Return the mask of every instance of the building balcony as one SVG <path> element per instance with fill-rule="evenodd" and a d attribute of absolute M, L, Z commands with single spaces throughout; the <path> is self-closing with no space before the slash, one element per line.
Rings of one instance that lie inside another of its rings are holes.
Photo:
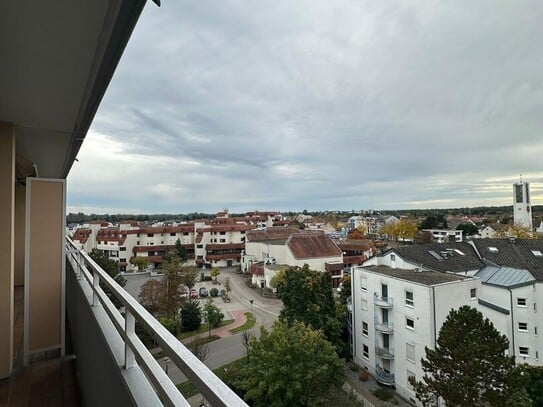
<path fill-rule="evenodd" d="M 374 295 L 374 302 L 375 306 L 382 308 L 386 308 L 388 309 L 392 308 L 393 304 L 393 298 L 391 297 L 387 297 L 379 296 L 376 292 Z"/>
<path fill-rule="evenodd" d="M 376 364 L 375 371 L 375 377 L 378 382 L 383 384 L 386 385 L 391 386 L 395 384 L 395 380 L 394 375 L 393 373 L 386 372 L 381 366 L 377 365 Z"/>
<path fill-rule="evenodd" d="M 76 357 L 79 382 L 85 405 L 154 405 L 189 406 L 188 402 L 181 394 L 164 369 L 152 355 L 136 333 L 136 326 L 144 326 L 146 331 L 162 349 L 166 356 L 200 392 L 211 406 L 248 406 L 239 397 L 165 328 L 155 318 L 89 257 L 87 253 L 77 248 L 68 238 L 66 244 L 66 307 L 73 352 Z M 122 306 L 119 310 L 100 286 L 104 285 Z"/>
<path fill-rule="evenodd" d="M 389 334 L 393 333 L 393 323 L 391 322 L 379 322 L 375 321 L 375 329 L 379 332 L 386 334 Z"/>
<path fill-rule="evenodd" d="M 377 355 L 383 359 L 387 359 L 390 360 L 394 358 L 394 354 L 392 348 L 388 348 L 376 346 L 375 349 L 375 351 L 376 355 Z"/>

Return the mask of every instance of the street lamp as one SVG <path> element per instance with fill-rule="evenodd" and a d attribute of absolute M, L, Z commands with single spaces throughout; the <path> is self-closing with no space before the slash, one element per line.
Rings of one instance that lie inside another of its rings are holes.
<path fill-rule="evenodd" d="M 251 314 L 253 314 L 253 304 L 254 300 L 252 299 L 250 300 L 249 300 L 251 307 Z"/>

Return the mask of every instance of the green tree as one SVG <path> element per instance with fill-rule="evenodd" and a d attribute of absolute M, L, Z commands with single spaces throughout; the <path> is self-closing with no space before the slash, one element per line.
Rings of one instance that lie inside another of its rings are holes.
<path fill-rule="evenodd" d="M 219 326 L 224 318 L 224 314 L 220 310 L 213 302 L 212 298 L 208 298 L 205 305 L 203 309 L 206 316 L 207 321 L 210 327 L 209 334 L 210 335 L 211 328 L 215 328 Z"/>
<path fill-rule="evenodd" d="M 220 274 L 220 269 L 216 267 L 214 267 L 211 271 L 211 276 L 214 280 L 215 284 L 217 281 L 217 279 Z"/>
<path fill-rule="evenodd" d="M 527 382 L 526 389 L 530 398 L 531 398 L 533 407 L 543 407 L 543 367 L 540 366 L 522 365 L 520 367 L 523 373 L 527 378 Z"/>
<path fill-rule="evenodd" d="M 226 291 L 226 292 L 228 296 L 231 290 L 231 284 L 230 277 L 227 277 L 224 284 L 224 287 Z"/>
<path fill-rule="evenodd" d="M 439 397 L 443 398 L 448 406 L 481 406 L 485 405 L 500 406 L 512 405 L 512 399 L 519 401 L 525 397 L 519 385 L 518 372 L 515 368 L 514 358 L 504 354 L 510 345 L 506 336 L 499 333 L 488 319 L 483 319 L 483 315 L 475 309 L 468 306 L 464 306 L 456 310 L 451 310 L 440 331 L 435 350 L 425 348 L 426 358 L 421 360 L 424 375 L 422 381 L 417 381 L 412 378 L 408 379 L 414 387 L 418 399 L 425 405 L 434 405 Z"/>
<path fill-rule="evenodd" d="M 120 275 L 117 263 L 113 260 L 109 259 L 109 257 L 99 250 L 93 249 L 89 255 L 100 267 L 122 287 L 126 286 L 126 279 Z M 104 291 L 108 297 L 118 309 L 122 305 L 120 301 L 114 296 L 109 288 L 101 281 L 100 286 Z"/>
<path fill-rule="evenodd" d="M 201 307 L 199 301 L 188 300 L 181 309 L 180 316 L 181 326 L 184 331 L 192 331 L 196 330 L 200 327 L 201 323 Z"/>
<path fill-rule="evenodd" d="M 136 256 L 130 259 L 130 263 L 135 266 L 137 267 L 138 271 L 144 271 L 150 263 L 148 257 Z"/>
<path fill-rule="evenodd" d="M 186 253 L 184 245 L 182 244 L 180 239 L 178 238 L 175 243 L 176 254 L 180 260 L 181 263 L 185 263 L 186 261 Z"/>
<path fill-rule="evenodd" d="M 183 276 L 181 270 L 181 263 L 178 257 L 174 254 L 170 253 L 164 257 L 161 267 L 161 272 L 165 275 L 162 283 L 165 287 L 161 308 L 165 313 L 168 318 L 172 318 L 176 316 L 179 309 L 184 302 L 183 289 L 182 291 L 183 281 Z"/>
<path fill-rule="evenodd" d="M 189 290 L 195 286 L 198 276 L 198 271 L 196 267 L 192 266 L 183 266 L 181 269 L 182 283 L 189 288 Z"/>
<path fill-rule="evenodd" d="M 342 278 L 341 283 L 341 289 L 339 293 L 339 296 L 342 303 L 346 304 L 348 299 L 351 297 L 351 276 L 347 274 Z"/>
<path fill-rule="evenodd" d="M 288 268 L 278 274 L 278 296 L 284 303 L 278 319 L 291 325 L 297 322 L 302 322 L 314 329 L 321 330 L 327 339 L 339 349 L 342 347 L 340 338 L 342 323 L 338 319 L 336 305 L 333 297 L 330 273 L 323 273 L 309 269 L 306 263 L 302 268 L 297 266 Z"/>
<path fill-rule="evenodd" d="M 257 407 L 263 406 L 270 407 L 295 406 L 317 406 L 322 405 L 324 396 L 331 391 L 335 391 L 343 384 L 345 376 L 345 370 L 332 345 L 325 339 L 320 331 L 314 330 L 299 322 L 289 325 L 276 321 L 271 332 L 262 327 L 260 338 L 250 340 L 247 363 L 243 372 L 240 387 L 246 390 L 245 399 Z"/>
<path fill-rule="evenodd" d="M 472 236 L 478 233 L 479 232 L 477 226 L 471 223 L 461 223 L 463 224 L 459 224 L 456 228 L 457 230 L 461 230 L 464 232 L 464 236 Z"/>
<path fill-rule="evenodd" d="M 140 290 L 139 297 L 139 302 L 150 312 L 154 315 L 160 313 L 162 305 L 162 299 L 165 294 L 165 286 L 159 281 L 155 279 L 150 279 L 142 285 Z"/>

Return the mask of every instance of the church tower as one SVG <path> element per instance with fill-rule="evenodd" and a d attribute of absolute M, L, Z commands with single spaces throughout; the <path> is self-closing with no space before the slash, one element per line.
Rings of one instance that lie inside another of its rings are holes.
<path fill-rule="evenodd" d="M 514 212 L 514 224 L 528 228 L 532 231 L 532 218 L 530 197 L 529 190 L 529 183 L 521 180 L 513 184 Z"/>

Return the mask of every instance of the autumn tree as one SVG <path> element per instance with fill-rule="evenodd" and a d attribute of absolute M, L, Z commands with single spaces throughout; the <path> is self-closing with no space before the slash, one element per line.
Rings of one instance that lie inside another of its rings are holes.
<path fill-rule="evenodd" d="M 174 253 L 170 253 L 163 257 L 163 261 L 161 267 L 161 272 L 165 275 L 162 283 L 164 286 L 164 295 L 162 299 L 162 307 L 167 317 L 171 318 L 175 316 L 182 305 L 184 301 L 182 286 L 183 288 L 183 276 L 181 272 L 181 261 Z"/>
<path fill-rule="evenodd" d="M 198 270 L 196 267 L 192 266 L 183 266 L 181 269 L 182 283 L 189 288 L 189 290 L 195 286 L 198 276 Z"/>
<path fill-rule="evenodd" d="M 214 280 L 215 284 L 217 281 L 217 279 L 220 274 L 220 269 L 218 267 L 214 267 L 211 271 L 211 276 Z"/>
<path fill-rule="evenodd" d="M 146 269 L 150 263 L 148 258 L 147 257 L 139 256 L 135 256 L 130 259 L 130 263 L 135 266 L 137 267 L 138 271 L 142 271 L 146 270 Z"/>
<path fill-rule="evenodd" d="M 539 239 L 540 237 L 539 235 L 534 233 L 530 228 L 521 225 L 517 225 L 511 224 L 513 225 L 509 225 L 498 231 L 496 233 L 495 237 L 500 238 L 508 238 L 510 237 L 518 239 Z"/>
<path fill-rule="evenodd" d="M 335 301 L 333 297 L 330 273 L 323 273 L 309 269 L 306 263 L 302 268 L 296 266 L 290 267 L 278 274 L 278 296 L 284 303 L 278 319 L 290 325 L 301 322 L 323 332 L 326 338 L 340 349 L 342 345 L 340 339 L 342 323 L 338 318 Z"/>
<path fill-rule="evenodd" d="M 367 238 L 364 233 L 364 229 L 363 227 L 359 227 L 363 230 L 361 230 L 358 228 L 353 229 L 348 232 L 347 237 L 348 239 L 357 240 L 362 240 L 367 239 Z"/>
<path fill-rule="evenodd" d="M 518 402 L 526 399 L 519 381 L 518 372 L 515 368 L 514 358 L 505 354 L 509 347 L 509 342 L 506 336 L 499 333 L 488 319 L 483 319 L 483 314 L 467 305 L 455 310 L 451 310 L 439 333 L 436 349 L 425 348 L 426 357 L 421 360 L 424 375 L 421 381 L 416 381 L 412 376 L 409 381 L 416 391 L 416 396 L 425 406 L 434 405 L 441 396 L 447 406 L 502 406 L 513 405 L 510 400 L 514 399 Z"/>
<path fill-rule="evenodd" d="M 291 325 L 276 321 L 270 333 L 262 326 L 260 338 L 250 340 L 247 363 L 244 368 L 240 385 L 246 391 L 245 399 L 256 407 L 307 406 L 316 406 L 322 404 L 322 398 L 330 392 L 339 391 L 344 381 L 345 373 L 343 364 L 336 354 L 332 345 L 328 342 L 320 331 L 315 330 L 300 322 L 296 322 Z"/>
<path fill-rule="evenodd" d="M 391 237 L 395 240 L 404 240 L 413 241 L 418 232 L 418 227 L 415 221 L 407 219 L 402 219 L 398 221 L 385 224 L 380 230 L 378 234 L 385 235 L 389 238 Z"/>
<path fill-rule="evenodd" d="M 224 287 L 226 291 L 226 292 L 228 296 L 231 290 L 231 282 L 230 277 L 227 277 L 224 283 Z"/>

